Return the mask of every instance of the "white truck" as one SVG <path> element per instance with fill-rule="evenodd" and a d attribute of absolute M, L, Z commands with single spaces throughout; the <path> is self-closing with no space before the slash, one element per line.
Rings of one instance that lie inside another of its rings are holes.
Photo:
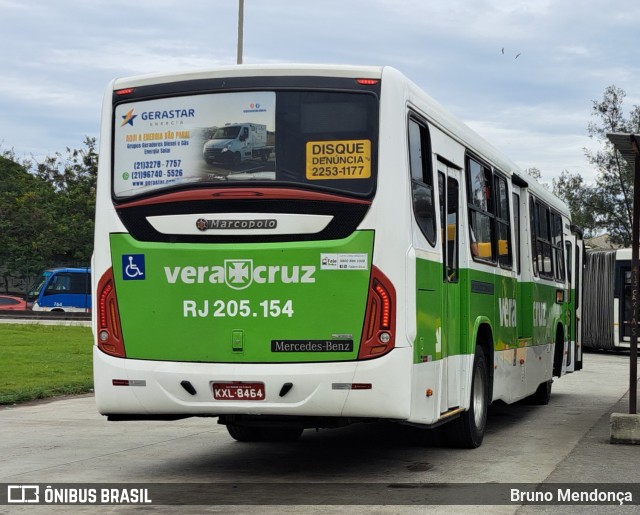
<path fill-rule="evenodd" d="M 233 123 L 217 128 L 210 139 L 203 146 L 203 157 L 207 164 L 221 163 L 230 164 L 235 166 L 246 160 L 254 160 L 258 159 L 267 162 L 274 147 L 267 144 L 267 132 L 266 125 L 250 123 Z"/>

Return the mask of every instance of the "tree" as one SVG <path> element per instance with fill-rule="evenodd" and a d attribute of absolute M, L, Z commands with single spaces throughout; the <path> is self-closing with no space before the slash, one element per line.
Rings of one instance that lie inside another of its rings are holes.
<path fill-rule="evenodd" d="M 0 274 L 6 292 L 8 288 L 9 277 L 26 279 L 48 267 L 59 265 L 88 265 L 92 253 L 95 204 L 95 191 L 98 159 L 95 138 L 86 138 L 82 149 L 76 150 L 66 149 L 66 156 L 59 153 L 47 157 L 40 164 L 28 159 L 19 164 L 12 150 L 0 152 Z"/>
<path fill-rule="evenodd" d="M 613 85 L 606 88 L 601 101 L 593 101 L 592 114 L 597 120 L 588 124 L 588 135 L 601 143 L 601 148 L 595 152 L 585 149 L 585 154 L 588 160 L 597 170 L 596 181 L 590 194 L 582 202 L 593 212 L 594 228 L 608 232 L 612 242 L 627 246 L 631 245 L 633 189 L 633 171 L 606 137 L 607 133 L 619 132 L 640 133 L 640 106 L 634 105 L 628 118 L 624 117 L 623 102 L 627 93 Z"/>
<path fill-rule="evenodd" d="M 10 277 L 26 280 L 30 275 L 43 269 L 52 259 L 50 237 L 54 227 L 54 218 L 52 207 L 55 201 L 55 194 L 52 188 L 41 179 L 31 174 L 22 166 L 10 160 L 0 156 L 0 273 L 2 277 L 4 290 L 8 292 Z"/>
<path fill-rule="evenodd" d="M 541 171 L 537 168 L 535 167 L 531 167 L 533 168 L 528 168 L 524 170 L 527 174 L 534 178 L 539 182 L 542 180 L 542 175 Z"/>
<path fill-rule="evenodd" d="M 539 169 L 535 167 L 531 167 L 524 170 L 525 172 L 526 173 L 540 183 L 540 185 L 547 189 L 550 189 L 549 185 L 547 182 L 543 182 L 542 177 L 542 173 Z"/>
<path fill-rule="evenodd" d="M 582 228 L 587 238 L 592 237 L 596 235 L 596 217 L 593 206 L 597 201 L 596 194 L 593 188 L 585 183 L 580 174 L 572 174 L 565 170 L 559 177 L 552 180 L 552 191 L 567 204 L 572 215 L 572 219 L 573 223 Z"/>
<path fill-rule="evenodd" d="M 573 174 L 565 170 L 559 177 L 553 180 L 552 191 L 568 204 L 574 222 L 585 230 L 585 235 L 592 236 L 605 232 L 609 234 L 610 242 L 629 247 L 631 242 L 633 190 L 633 171 L 607 138 L 607 133 L 621 132 L 636 133 L 640 132 L 640 106 L 633 106 L 628 117 L 625 117 L 623 104 L 626 94 L 623 90 L 613 85 L 605 89 L 602 100 L 593 102 L 591 115 L 596 119 L 589 123 L 587 129 L 589 136 L 600 143 L 600 148 L 596 151 L 584 149 L 585 155 L 590 164 L 595 167 L 596 175 L 594 184 L 586 184 L 580 174 Z"/>
<path fill-rule="evenodd" d="M 95 138 L 85 137 L 84 148 L 72 150 L 67 147 L 65 156 L 59 153 L 49 156 L 36 166 L 36 175 L 51 186 L 56 191 L 56 200 L 54 211 L 57 220 L 56 235 L 57 261 L 69 264 L 88 265 L 93 249 L 93 235 L 95 208 L 95 193 L 98 164 L 98 157 Z"/>

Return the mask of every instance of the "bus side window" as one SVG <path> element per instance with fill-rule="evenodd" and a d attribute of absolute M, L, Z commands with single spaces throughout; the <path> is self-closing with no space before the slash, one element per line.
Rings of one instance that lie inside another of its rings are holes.
<path fill-rule="evenodd" d="M 71 282 L 72 278 L 70 274 L 59 273 L 54 276 L 49 283 L 44 294 L 46 295 L 50 294 L 54 294 L 62 291 L 67 292 L 71 289 Z"/>
<path fill-rule="evenodd" d="M 506 178 L 495 175 L 496 195 L 496 221 L 498 257 L 501 268 L 512 268 L 511 237 L 510 224 L 509 201 Z"/>
<path fill-rule="evenodd" d="M 457 235 L 458 229 L 458 182 L 452 178 L 448 178 L 447 183 L 447 229 L 446 233 L 447 249 L 447 262 L 448 278 L 449 282 L 458 282 L 458 239 Z"/>
<path fill-rule="evenodd" d="M 531 196 L 529 196 L 529 215 L 530 223 L 531 245 L 532 253 L 531 251 L 532 260 L 532 264 L 534 275 L 537 276 L 539 275 L 538 268 L 538 253 L 536 231 L 537 233 L 537 214 L 535 202 L 534 198 Z"/>
<path fill-rule="evenodd" d="M 572 290 L 576 281 L 573 278 L 573 271 L 572 251 L 573 249 L 572 244 L 569 240 L 565 244 L 566 253 L 567 261 L 567 277 L 569 281 L 568 296 L 568 301 L 572 301 Z"/>
<path fill-rule="evenodd" d="M 515 269 L 518 274 L 521 270 L 520 257 L 520 247 L 521 243 L 520 238 L 520 197 L 517 193 L 513 193 L 512 196 L 513 214 L 515 241 L 514 245 L 515 249 Z"/>
<path fill-rule="evenodd" d="M 89 274 L 85 273 L 76 273 L 71 276 L 71 292 L 77 294 L 85 294 L 87 291 L 87 285 L 90 284 L 89 279 Z"/>
<path fill-rule="evenodd" d="M 445 179 L 445 175 L 442 171 L 438 171 L 437 176 L 438 182 L 439 204 L 439 212 L 441 225 L 440 229 L 443 248 L 443 253 L 446 253 L 445 242 L 446 244 L 448 238 L 447 234 L 448 226 L 448 221 L 445 213 L 446 207 L 445 196 L 446 192 Z M 448 281 L 448 272 L 447 267 L 443 267 L 443 281 Z"/>
<path fill-rule="evenodd" d="M 546 278 L 553 279 L 552 249 L 551 238 L 551 233 L 549 225 L 550 221 L 550 214 L 549 209 L 538 201 L 531 198 L 532 214 L 534 215 L 532 219 L 532 230 L 533 244 L 535 251 L 532 255 L 534 260 L 534 270 L 541 276 Z"/>
<path fill-rule="evenodd" d="M 444 259 L 447 265 L 443 268 L 444 272 L 444 282 L 458 282 L 458 182 L 452 178 L 447 178 L 446 187 L 445 186 L 445 173 L 438 171 L 438 182 L 440 206 L 441 232 L 442 236 Z"/>
<path fill-rule="evenodd" d="M 472 256 L 482 260 L 495 262 L 494 241 L 494 227 L 495 221 L 493 212 L 491 171 L 471 158 L 467 158 L 468 198 L 470 232 L 469 236 L 471 244 Z"/>
<path fill-rule="evenodd" d="M 555 275 L 556 281 L 565 282 L 565 274 L 562 229 L 562 220 L 561 216 L 555 213 L 551 212 L 550 217 L 550 223 L 552 234 L 551 233 L 552 238 L 553 256 Z"/>
<path fill-rule="evenodd" d="M 430 150 L 429 135 L 427 127 L 418 123 L 414 118 L 410 116 L 408 124 L 409 130 L 409 155 L 411 178 L 413 210 L 417 223 L 426 239 L 434 247 L 436 230 L 435 221 L 433 183 L 430 159 L 431 154 Z"/>

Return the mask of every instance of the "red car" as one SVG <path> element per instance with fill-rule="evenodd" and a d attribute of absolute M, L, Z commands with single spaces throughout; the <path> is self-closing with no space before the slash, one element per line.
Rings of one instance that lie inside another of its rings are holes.
<path fill-rule="evenodd" d="M 26 310 L 27 308 L 26 301 L 23 299 L 18 297 L 5 295 L 0 295 L 0 311 L 5 310 Z"/>

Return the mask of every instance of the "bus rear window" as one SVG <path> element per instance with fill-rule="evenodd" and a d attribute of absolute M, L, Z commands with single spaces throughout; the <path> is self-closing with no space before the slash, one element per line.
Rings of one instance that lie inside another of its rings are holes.
<path fill-rule="evenodd" d="M 292 186 L 326 190 L 363 197 L 372 197 L 375 186 L 377 156 L 378 98 L 371 93 L 315 91 L 254 91 L 250 92 L 231 92 L 139 100 L 116 105 L 114 115 L 113 190 L 116 200 L 172 188 L 197 185 L 236 186 L 259 182 L 265 185 Z"/>

